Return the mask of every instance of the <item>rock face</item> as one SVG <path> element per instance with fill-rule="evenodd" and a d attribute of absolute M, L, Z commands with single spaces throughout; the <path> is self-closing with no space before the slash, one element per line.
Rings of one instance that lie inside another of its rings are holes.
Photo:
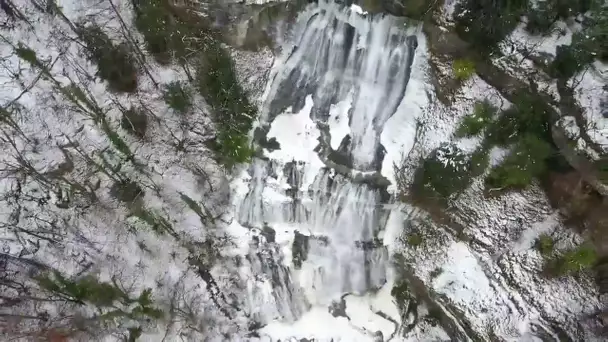
<path fill-rule="evenodd" d="M 596 281 L 601 293 L 605 295 L 608 294 L 608 259 L 599 262 L 597 267 L 596 268 Z"/>
<path fill-rule="evenodd" d="M 399 16 L 408 17 L 414 19 L 420 19 L 427 13 L 428 13 L 435 2 L 427 0 L 358 0 L 358 4 L 364 9 L 372 13 L 388 13 L 395 16 Z"/>
<path fill-rule="evenodd" d="M 292 258 L 293 264 L 296 269 L 300 269 L 302 265 L 302 262 L 306 260 L 308 255 L 309 249 L 309 237 L 301 234 L 297 231 L 294 232 L 295 235 L 292 247 Z"/>
<path fill-rule="evenodd" d="M 236 48 L 255 51 L 268 47 L 275 49 L 279 47 L 284 38 L 284 34 L 289 31 L 290 25 L 294 22 L 298 12 L 307 4 L 308 0 L 290 0 L 288 1 L 254 1 L 250 2 L 234 1 L 214 1 L 208 4 L 209 9 L 207 10 L 216 26 L 222 30 L 225 41 Z"/>

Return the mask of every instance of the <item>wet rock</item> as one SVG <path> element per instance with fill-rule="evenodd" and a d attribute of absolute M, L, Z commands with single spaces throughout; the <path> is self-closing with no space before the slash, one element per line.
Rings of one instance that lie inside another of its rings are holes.
<path fill-rule="evenodd" d="M 603 325 L 608 327 L 608 309 L 607 309 L 602 312 L 598 314 L 598 317 Z"/>
<path fill-rule="evenodd" d="M 602 116 L 605 118 L 608 118 L 608 98 L 605 98 L 600 100 L 600 104 Z"/>
<path fill-rule="evenodd" d="M 253 136 L 253 140 L 261 147 L 266 149 L 270 152 L 277 150 L 280 150 L 280 143 L 273 137 L 269 139 L 267 137 L 267 131 L 262 128 L 258 127 L 254 130 Z"/>
<path fill-rule="evenodd" d="M 354 168 L 353 167 L 353 159 L 349 152 L 351 143 L 351 139 L 350 135 L 346 135 L 343 139 L 337 151 L 328 146 L 327 148 L 329 152 L 327 156 L 327 159 L 337 164 L 342 165 L 350 169 Z"/>
<path fill-rule="evenodd" d="M 346 313 L 346 303 L 344 299 L 346 295 L 345 295 L 341 297 L 339 302 L 332 302 L 328 309 L 329 313 L 334 317 L 344 317 L 348 319 L 349 319 L 348 315 Z"/>
<path fill-rule="evenodd" d="M 261 323 L 255 320 L 253 320 L 248 323 L 248 332 L 247 337 L 254 337 L 259 338 L 260 336 L 258 332 L 258 330 L 264 327 L 265 326 Z"/>
<path fill-rule="evenodd" d="M 270 151 L 278 150 L 280 149 L 280 145 L 276 138 L 273 137 L 269 139 L 268 138 L 267 143 L 264 147 L 268 149 Z"/>
<path fill-rule="evenodd" d="M 352 168 L 352 158 L 349 152 L 338 152 L 332 149 L 330 143 L 329 128 L 325 125 L 318 125 L 321 136 L 319 140 L 319 144 L 314 150 L 327 167 L 327 170 L 332 169 L 339 174 L 349 178 L 355 183 L 368 185 L 370 188 L 379 190 L 381 194 L 380 202 L 385 203 L 391 198 L 386 188 L 390 185 L 390 181 L 382 175 L 380 171 L 370 172 L 361 172 Z M 350 136 L 346 136 L 341 144 L 350 145 Z M 382 162 L 380 160 L 380 169 Z"/>
<path fill-rule="evenodd" d="M 276 233 L 274 229 L 269 226 L 265 224 L 263 227 L 261 234 L 261 235 L 265 237 L 267 243 L 274 243 L 276 239 Z"/>
<path fill-rule="evenodd" d="M 374 162 L 375 165 L 374 168 L 376 172 L 381 172 L 384 158 L 387 152 L 385 148 L 382 144 L 379 144 L 376 150 L 376 152 Z"/>
<path fill-rule="evenodd" d="M 372 239 L 374 240 L 366 241 L 356 241 L 355 243 L 358 249 L 359 248 L 365 250 L 371 250 L 380 248 L 384 248 L 383 241 L 377 238 Z"/>
<path fill-rule="evenodd" d="M 281 34 L 287 30 L 294 21 L 298 13 L 308 2 L 304 0 L 292 0 L 288 1 L 272 1 L 262 4 L 232 3 L 224 1 L 217 1 L 215 6 L 216 10 L 212 13 L 214 22 L 221 27 L 227 42 L 236 47 L 249 50 L 256 51 L 266 47 L 273 49 L 278 48 L 276 42 L 283 40 Z"/>
<path fill-rule="evenodd" d="M 407 308 L 409 304 L 413 299 L 409 289 L 408 283 L 405 281 L 400 281 L 395 284 L 391 290 L 391 295 L 395 300 L 397 306 L 402 316 L 407 312 Z"/>
<path fill-rule="evenodd" d="M 296 230 L 294 233 L 294 240 L 292 246 L 292 261 L 295 269 L 300 269 L 303 263 L 307 258 L 310 246 L 309 241 L 310 237 L 300 233 Z"/>
<path fill-rule="evenodd" d="M 601 294 L 608 294 L 608 258 L 604 259 L 606 260 L 601 260 L 595 268 L 596 274 L 596 282 L 598 286 Z"/>
<path fill-rule="evenodd" d="M 362 8 L 372 13 L 387 13 L 396 16 L 403 16 L 419 20 L 423 18 L 425 14 L 430 13 L 433 6 L 436 5 L 437 1 L 419 0 L 358 0 L 362 7 Z"/>
<path fill-rule="evenodd" d="M 294 268 L 298 270 L 298 269 L 302 268 L 302 263 L 308 259 L 308 253 L 310 250 L 311 244 L 315 247 L 326 247 L 329 243 L 329 238 L 326 236 L 317 236 L 311 235 L 311 236 L 302 234 L 296 230 L 294 233 L 294 237 L 293 242 L 291 249 L 291 256 Z"/>
<path fill-rule="evenodd" d="M 208 265 L 200 260 L 200 258 L 190 255 L 188 259 L 189 264 L 195 268 L 197 273 L 204 282 L 213 302 L 219 309 L 221 313 L 225 316 L 230 319 L 234 316 L 228 308 L 228 304 L 227 299 L 218 284 L 215 280 L 209 269 Z"/>
<path fill-rule="evenodd" d="M 311 235 L 310 238 L 310 240 L 316 244 L 317 246 L 326 247 L 328 246 L 330 242 L 329 237 L 325 236 L 317 235 Z"/>
<path fill-rule="evenodd" d="M 450 337 L 452 341 L 481 340 L 470 327 L 466 326 L 466 321 L 460 319 L 462 316 L 453 305 L 444 301 L 442 297 L 426 287 L 420 278 L 417 277 L 406 268 L 399 267 L 397 270 L 401 279 L 395 285 L 391 291 L 391 295 L 394 297 L 401 316 L 402 325 L 400 328 L 401 333 L 407 332 L 413 328 L 418 320 L 418 303 L 424 304 L 428 310 L 427 320 L 430 318 L 437 322 Z"/>
<path fill-rule="evenodd" d="M 257 247 L 251 248 L 249 253 L 246 257 L 252 268 L 252 273 L 261 280 L 268 281 L 272 287 L 272 295 L 276 304 L 276 310 L 275 314 L 280 314 L 286 321 L 292 321 L 297 319 L 308 309 L 308 305 L 300 291 L 299 287 L 295 286 L 291 278 L 291 273 L 288 266 L 284 265 L 282 252 L 277 244 L 265 243 L 267 244 L 258 244 Z M 265 312 L 256 312 L 251 318 L 263 323 L 268 322 L 267 317 Z"/>
<path fill-rule="evenodd" d="M 283 174 L 286 179 L 288 184 L 290 185 L 292 189 L 299 189 L 301 182 L 302 175 L 301 173 L 301 169 L 304 165 L 304 162 L 300 161 L 294 161 L 296 160 L 286 163 L 283 169 Z"/>

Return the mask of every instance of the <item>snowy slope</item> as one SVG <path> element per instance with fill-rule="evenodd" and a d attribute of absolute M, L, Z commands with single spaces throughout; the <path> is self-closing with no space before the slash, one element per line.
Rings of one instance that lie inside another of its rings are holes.
<path fill-rule="evenodd" d="M 3 42 L 0 47 L 3 63 L 0 75 L 3 85 L 0 94 L 3 109 L 10 112 L 20 131 L 7 125 L 2 125 L 2 207 L 0 219 L 4 255 L 38 261 L 69 276 L 93 274 L 101 281 L 115 281 L 134 295 L 150 287 L 155 305 L 166 313 L 168 319 L 150 323 L 144 329 L 143 340 L 159 341 L 165 337 L 173 341 L 180 333 L 190 340 L 199 340 L 222 331 L 238 331 L 240 321 L 227 318 L 213 302 L 211 295 L 197 271 L 187 260 L 191 254 L 223 234 L 216 225 L 204 221 L 184 202 L 184 195 L 215 210 L 228 196 L 224 173 L 215 164 L 203 143 L 212 132 L 203 98 L 196 99 L 195 108 L 185 122 L 164 103 L 161 92 L 155 84 L 188 79 L 181 68 L 157 66 L 150 57 L 147 64 L 151 75 L 140 73 L 138 93 L 128 95 L 113 93 L 96 76 L 96 67 L 87 61 L 68 20 L 72 23 L 84 19 L 103 25 L 113 40 L 124 41 L 117 12 L 123 19 L 133 17 L 129 2 L 114 2 L 116 13 L 109 2 L 75 1 L 66 0 L 57 2 L 66 18 L 41 12 L 28 2 L 19 2 L 18 8 L 30 22 L 16 21 L 12 29 L 2 28 Z M 72 85 L 82 88 L 89 101 L 96 104 L 105 115 L 111 127 L 124 141 L 138 163 L 136 168 L 111 142 L 84 106 L 65 97 L 57 88 Z M 102 157 L 114 166 L 120 165 L 120 176 L 137 183 L 144 191 L 132 203 L 118 201 L 109 190 L 117 181 L 95 166 L 103 162 Z M 121 108 L 133 106 L 146 106 L 149 111 L 148 130 L 144 139 L 136 139 L 120 128 Z M 129 214 L 137 205 L 167 219 L 173 232 L 154 232 L 148 224 Z M 48 68 L 48 76 L 15 55 L 15 48 L 20 46 L 30 48 Z M 118 340 L 126 331 L 122 322 L 97 327 L 92 323 L 90 333 Z M 37 321 L 23 321 L 24 329 L 33 332 L 54 328 L 51 321 L 41 327 Z M 36 314 L 39 308 L 23 306 L 23 315 Z M 86 316 L 94 314 L 93 308 L 74 308 Z M 48 180 L 35 176 L 54 173 L 62 176 Z M 136 34 L 129 18 L 125 22 L 129 32 Z M 180 140 L 186 143 L 187 149 L 176 149 Z M 61 166 L 70 165 L 60 174 Z M 46 310 L 56 310 L 47 304 Z"/>

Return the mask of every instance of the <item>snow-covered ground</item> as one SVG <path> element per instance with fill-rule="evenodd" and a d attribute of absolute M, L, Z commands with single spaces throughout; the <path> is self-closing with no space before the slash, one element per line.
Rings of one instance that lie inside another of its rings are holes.
<path fill-rule="evenodd" d="M 4 255 L 40 261 L 69 277 L 93 273 L 100 281 L 116 282 L 135 297 L 146 288 L 152 289 L 152 301 L 169 316 L 170 308 L 184 311 L 169 320 L 146 324 L 141 338 L 147 341 L 174 340 L 184 331 L 194 341 L 220 332 L 239 331 L 241 322 L 237 319 L 228 319 L 212 301 L 210 292 L 188 260 L 192 252 L 216 238 L 215 226 L 202 220 L 183 199 L 190 198 L 196 203 L 204 203 L 214 212 L 213 202 L 219 203 L 229 195 L 224 173 L 213 161 L 203 142 L 210 136 L 206 105 L 202 98 L 195 98 L 193 109 L 184 126 L 184 118 L 167 107 L 155 82 L 161 84 L 188 79 L 181 67 L 160 67 L 149 58 L 147 65 L 150 75 L 139 73 L 137 93 L 126 95 L 108 91 L 106 84 L 94 76 L 98 69 L 87 60 L 76 34 L 60 16 L 41 12 L 28 2 L 14 2 L 30 22 L 16 21 L 12 29 L 3 28 L 0 100 L 4 110 L 8 111 L 19 129 L 2 124 L 2 168 L 0 216 L 0 236 Z M 113 40 L 124 41 L 117 13 L 124 18 L 134 17 L 129 2 L 114 2 L 117 14 L 108 3 L 64 0 L 58 2 L 66 18 L 75 23 L 85 19 L 103 26 Z M 144 139 L 136 139 L 119 126 L 123 110 L 132 106 L 147 108 L 148 127 Z M 109 192 L 118 176 L 136 183 L 144 190 L 131 202 L 120 202 Z M 138 207 L 166 220 L 169 231 L 159 232 L 132 214 Z M 47 76 L 15 54 L 15 47 L 30 48 L 49 71 Z M 78 86 L 90 103 L 94 103 L 100 110 L 94 113 L 88 105 L 63 95 L 59 87 Z M 94 119 L 102 112 L 109 126 L 126 145 L 119 151 Z M 127 327 L 108 325 L 103 333 L 110 340 L 120 339 Z M 21 326 L 22 332 L 44 329 L 35 322 Z M 62 165 L 69 165 L 59 177 L 48 176 Z M 126 159 L 125 149 L 131 151 L 138 167 Z M 94 308 L 79 308 L 85 316 L 95 314 Z M 129 20 L 125 22 L 127 31 L 137 35 Z M 24 305 L 23 315 L 37 314 Z M 176 149 L 180 140 L 186 143 L 187 149 Z M 56 311 L 51 304 L 42 306 L 51 313 Z M 97 329 L 93 320 L 90 327 L 92 334 Z M 226 273 L 220 266 L 219 280 Z M 21 313 L 13 306 L 11 314 Z"/>
<path fill-rule="evenodd" d="M 557 21 L 549 33 L 545 35 L 532 35 L 525 30 L 525 23 L 519 24 L 513 32 L 501 44 L 501 51 L 504 56 L 493 60 L 495 64 L 522 80 L 528 81 L 528 76 L 533 74 L 539 76 L 534 78 L 540 88 L 553 96 L 557 102 L 560 98 L 557 89 L 557 81 L 553 80 L 549 81 L 536 67 L 530 56 L 541 59 L 545 59 L 545 63 L 549 63 L 555 57 L 558 45 L 571 45 L 573 33 L 581 30 L 581 26 L 575 21 Z M 606 117 L 604 116 L 607 93 L 604 87 L 608 78 L 608 67 L 603 63 L 596 61 L 574 76 L 568 81 L 568 86 L 573 88 L 576 101 L 583 110 L 583 115 L 587 122 L 588 127 L 575 127 L 572 120 L 565 118 L 566 130 L 585 130 L 592 142 L 600 146 L 601 151 L 595 151 L 588 147 L 583 139 L 575 139 L 580 150 L 592 157 L 608 150 L 608 126 Z"/>
<path fill-rule="evenodd" d="M 570 81 L 575 90 L 575 98 L 583 110 L 583 113 L 588 123 L 588 127 L 584 127 L 590 138 L 602 148 L 604 153 L 608 151 L 608 92 L 605 86 L 608 79 L 608 66 L 600 62 L 596 62 L 588 68 L 572 78 Z"/>

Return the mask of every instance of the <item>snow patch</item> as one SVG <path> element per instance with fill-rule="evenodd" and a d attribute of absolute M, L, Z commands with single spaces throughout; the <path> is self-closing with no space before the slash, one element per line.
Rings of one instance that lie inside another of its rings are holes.
<path fill-rule="evenodd" d="M 337 150 L 345 136 L 350 135 L 350 130 L 348 114 L 349 109 L 352 107 L 352 94 L 349 94 L 347 99 L 331 105 L 330 112 L 330 117 L 328 121 L 328 124 L 330 128 L 331 141 L 331 145 L 332 149 Z"/>
<path fill-rule="evenodd" d="M 608 82 L 608 73 L 604 72 L 608 67 L 596 61 L 592 66 L 575 76 L 569 81 L 569 85 L 575 86 L 574 96 L 578 102 L 589 125 L 586 129 L 588 134 L 592 140 L 602 147 L 604 152 L 608 151 L 608 112 L 608 94 L 605 89 L 605 86 Z"/>

